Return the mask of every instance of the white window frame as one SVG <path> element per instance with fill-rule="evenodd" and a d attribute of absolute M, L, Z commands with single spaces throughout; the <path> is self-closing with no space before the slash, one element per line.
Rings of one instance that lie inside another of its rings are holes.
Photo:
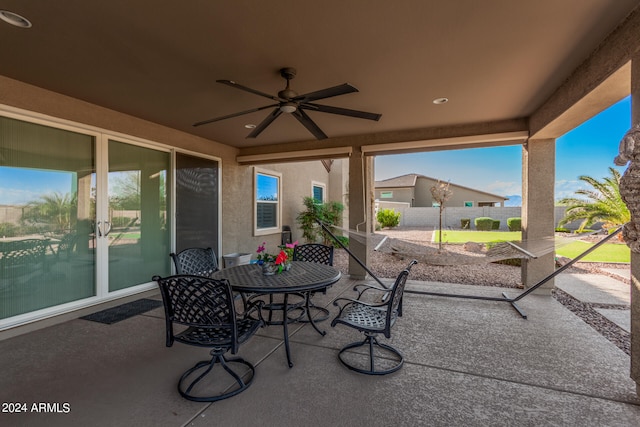
<path fill-rule="evenodd" d="M 321 203 L 325 203 L 327 198 L 327 189 L 326 184 L 319 182 L 315 181 L 311 181 L 311 197 L 315 199 L 314 192 L 314 188 L 317 187 L 322 188 L 322 198 Z"/>
<path fill-rule="evenodd" d="M 253 174 L 254 179 L 253 192 L 253 222 L 254 236 L 259 236 L 273 234 L 281 232 L 282 202 L 282 174 L 277 172 L 265 169 L 254 167 Z M 258 175 L 263 175 L 277 178 L 278 183 L 277 188 L 278 195 L 276 201 L 257 201 L 257 185 Z M 258 203 L 273 203 L 277 205 L 276 210 L 276 223 L 274 227 L 262 228 L 258 228 L 257 223 L 258 216 L 257 213 Z"/>

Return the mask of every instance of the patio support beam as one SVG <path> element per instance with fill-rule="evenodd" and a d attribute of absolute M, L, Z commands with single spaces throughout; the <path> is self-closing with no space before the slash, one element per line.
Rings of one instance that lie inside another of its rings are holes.
<path fill-rule="evenodd" d="M 531 138 L 557 138 L 582 123 L 586 117 L 591 117 L 629 94 L 629 70 L 628 62 L 640 51 L 640 6 L 636 8 L 565 81 L 538 110 L 531 115 L 529 121 Z"/>
<path fill-rule="evenodd" d="M 371 178 L 373 159 L 372 157 L 365 157 L 359 147 L 353 147 L 353 153 L 349 160 L 349 187 L 348 191 L 349 197 L 349 228 L 356 231 L 363 232 L 370 230 L 371 224 L 371 219 L 368 214 L 371 202 L 370 197 L 370 186 L 373 181 Z M 368 246 L 367 239 L 350 239 L 349 246 L 352 253 L 362 261 L 365 265 L 369 265 Z M 358 280 L 365 279 L 367 275 L 366 270 L 350 257 L 349 260 L 349 273 L 351 277 Z"/>
<path fill-rule="evenodd" d="M 640 253 L 631 251 L 631 322 L 631 378 L 636 382 L 636 393 L 640 396 Z M 633 59 L 632 64 L 631 82 L 632 118 L 632 125 L 640 124 L 640 53 L 637 53 Z M 631 217 L 631 221 L 637 222 L 640 219 Z"/>
<path fill-rule="evenodd" d="M 555 152 L 555 139 L 541 139 L 537 140 L 530 140 L 523 145 L 523 163 L 522 181 L 523 191 L 522 220 L 522 238 L 526 240 L 553 238 L 555 230 L 554 213 Z M 522 281 L 525 288 L 529 288 L 547 276 L 553 273 L 555 268 L 555 256 L 553 252 L 534 259 L 523 261 L 521 272 Z M 554 284 L 552 279 L 540 288 L 533 293 L 549 295 Z"/>

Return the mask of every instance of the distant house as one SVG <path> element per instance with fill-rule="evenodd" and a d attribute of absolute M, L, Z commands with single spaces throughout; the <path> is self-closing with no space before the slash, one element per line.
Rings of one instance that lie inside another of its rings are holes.
<path fill-rule="evenodd" d="M 375 182 L 375 199 L 381 202 L 392 202 L 407 203 L 412 207 L 430 207 L 437 206 L 437 202 L 433 198 L 430 191 L 431 187 L 438 183 L 438 179 L 418 174 L 408 174 Z M 450 188 L 452 192 L 451 198 L 446 202 L 445 206 L 450 207 L 497 207 L 504 206 L 504 203 L 508 198 L 455 184 L 450 183 Z"/>

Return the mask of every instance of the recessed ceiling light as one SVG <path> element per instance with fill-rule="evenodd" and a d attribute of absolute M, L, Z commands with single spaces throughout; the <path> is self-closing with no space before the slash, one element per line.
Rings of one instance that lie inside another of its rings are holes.
<path fill-rule="evenodd" d="M 9 11 L 4 10 L 0 10 L 0 19 L 8 23 L 17 27 L 24 28 L 31 28 L 32 26 L 31 22 L 27 19 L 20 15 Z"/>
<path fill-rule="evenodd" d="M 445 97 L 440 97 L 442 98 L 437 98 L 432 101 L 434 104 L 438 105 L 447 103 L 449 100 L 449 99 Z"/>
<path fill-rule="evenodd" d="M 256 125 L 254 124 L 245 124 L 244 127 L 248 129 L 252 129 L 256 128 Z"/>

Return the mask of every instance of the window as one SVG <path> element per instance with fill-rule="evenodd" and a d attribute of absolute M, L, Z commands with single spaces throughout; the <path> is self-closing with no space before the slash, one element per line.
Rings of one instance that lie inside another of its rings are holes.
<path fill-rule="evenodd" d="M 473 201 L 465 201 L 464 203 L 464 207 L 473 207 Z"/>
<path fill-rule="evenodd" d="M 393 198 L 393 191 L 382 191 L 380 194 L 380 198 Z"/>
<path fill-rule="evenodd" d="M 280 195 L 281 189 L 280 185 L 281 179 L 281 174 L 262 170 L 255 168 L 254 171 L 255 205 L 254 209 L 255 217 L 255 223 L 254 234 L 257 235 L 271 234 L 275 232 L 280 232 Z"/>
<path fill-rule="evenodd" d="M 312 197 L 315 199 L 316 203 L 324 203 L 325 199 L 325 185 L 321 183 L 313 182 L 312 183 Z"/>
<path fill-rule="evenodd" d="M 440 207 L 440 203 L 436 202 L 432 202 L 432 207 Z"/>

